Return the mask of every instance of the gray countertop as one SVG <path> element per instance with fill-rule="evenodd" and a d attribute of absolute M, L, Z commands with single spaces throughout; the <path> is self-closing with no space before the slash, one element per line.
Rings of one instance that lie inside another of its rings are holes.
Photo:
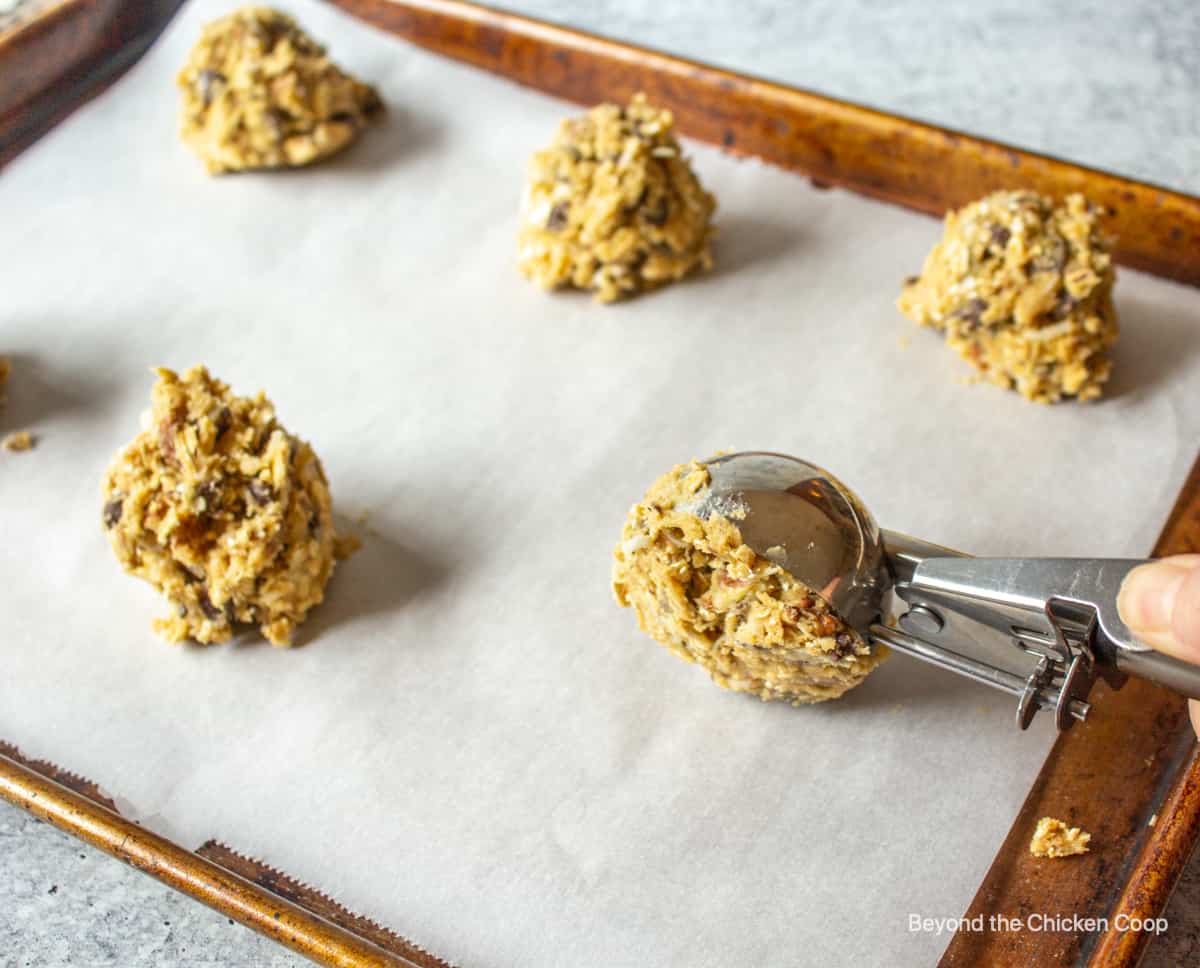
<path fill-rule="evenodd" d="M 941 3 L 931 0 L 712 0 L 699 4 L 689 0 L 516 0 L 504 5 L 542 18 L 930 122 L 1193 193 L 1200 193 L 1200 5 L 1190 0 L 977 0 L 967 3 Z"/>
<path fill-rule="evenodd" d="M 1200 193 L 1200 7 L 1192 0 L 987 0 L 951 5 L 925 0 L 721 0 L 704 4 L 678 0 L 512 0 L 507 6 L 541 17 L 1064 157 L 1194 193 Z M 243 965 L 271 968 L 304 963 L 290 953 L 7 805 L 0 804 L 0 967 L 50 966 Z M 1194 859 L 1167 911 L 1172 928 L 1143 964 L 1149 968 L 1200 963 L 1200 864 Z"/>

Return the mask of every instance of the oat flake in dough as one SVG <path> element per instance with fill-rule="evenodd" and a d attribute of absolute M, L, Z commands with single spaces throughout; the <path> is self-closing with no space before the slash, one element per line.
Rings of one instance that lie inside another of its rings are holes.
<path fill-rule="evenodd" d="M 715 514 L 705 520 L 682 508 L 697 503 L 711 483 L 706 466 L 694 461 L 661 476 L 630 511 L 614 556 L 613 589 L 619 605 L 634 607 L 641 628 L 681 658 L 702 665 L 722 687 L 799 705 L 837 698 L 856 685 L 887 655 L 886 648 L 874 648 L 838 617 L 825 600 L 790 573 L 744 544 L 735 522 Z"/>
<path fill-rule="evenodd" d="M 927 257 L 921 274 L 905 284 L 897 305 L 912 321 L 944 331 L 948 343 L 990 382 L 1015 389 L 1028 399 L 1049 404 L 1070 396 L 1083 401 L 1100 395 L 1111 368 L 1108 352 L 1119 332 L 1111 295 L 1115 275 L 1107 241 L 1099 229 L 1099 210 L 1076 193 L 1058 207 L 1049 199 L 1029 191 L 999 191 L 946 216 L 944 236 Z"/>
<path fill-rule="evenodd" d="M 531 157 L 521 208 L 517 263 L 523 273 L 544 289 L 568 286 L 592 291 L 599 302 L 611 302 L 684 277 L 695 269 L 711 267 L 713 196 L 703 189 L 674 136 L 672 113 L 652 107 L 639 93 L 626 108 L 604 103 L 584 115 L 563 120 L 552 144 Z"/>
<path fill-rule="evenodd" d="M 180 136 L 200 156 L 211 173 L 305 165 L 334 154 L 353 142 L 364 127 L 383 110 L 377 91 L 343 72 L 327 58 L 325 48 L 302 31 L 291 17 L 270 8 L 250 6 L 234 12 L 206 26 L 176 80 L 181 93 Z"/>
<path fill-rule="evenodd" d="M 238 397 L 200 365 L 180 374 L 158 368 L 148 427 L 118 454 L 104 477 L 102 522 L 121 567 L 159 589 L 171 604 L 173 614 L 154 623 L 155 629 L 171 641 L 226 642 L 238 623 L 254 624 L 273 645 L 286 646 L 311 607 L 319 603 L 334 565 L 336 546 L 329 489 L 319 460 L 308 443 L 289 433 L 277 420 L 273 406 L 261 392 L 253 397 Z"/>

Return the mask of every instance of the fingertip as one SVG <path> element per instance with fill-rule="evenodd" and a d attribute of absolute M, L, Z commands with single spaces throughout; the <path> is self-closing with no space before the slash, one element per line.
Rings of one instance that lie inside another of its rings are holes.
<path fill-rule="evenodd" d="M 1138 566 L 1127 574 L 1118 592 L 1117 607 L 1122 618 L 1136 636 L 1157 649 L 1191 661 L 1200 661 L 1200 555 L 1184 555 L 1163 559 Z"/>
<path fill-rule="evenodd" d="M 1186 575 L 1175 597 L 1171 621 L 1172 636 L 1195 661 L 1200 661 L 1200 555 L 1187 557 L 1197 559 Z"/>

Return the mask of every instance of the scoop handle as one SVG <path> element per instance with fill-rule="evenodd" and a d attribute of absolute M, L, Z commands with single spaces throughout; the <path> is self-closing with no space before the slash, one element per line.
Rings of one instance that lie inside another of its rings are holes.
<path fill-rule="evenodd" d="M 1116 667 L 1120 672 L 1155 682 L 1187 698 L 1200 700 L 1200 667 L 1157 651 L 1133 651 L 1125 649 L 1116 649 L 1114 659 Z"/>
<path fill-rule="evenodd" d="M 1200 667 L 1156 650 L 1133 633 L 1118 613 L 1116 603 L 1120 587 L 1128 573 L 1145 562 L 1140 560 L 1102 560 L 1089 564 L 1084 573 L 1094 576 L 1098 632 L 1103 641 L 1097 647 L 1110 652 L 1109 659 L 1119 672 L 1152 681 L 1190 699 L 1200 699 Z"/>
<path fill-rule="evenodd" d="M 1053 613 L 1070 616 L 1079 626 L 1086 627 L 1094 617 L 1093 647 L 1101 664 L 1118 672 L 1147 679 L 1191 699 L 1200 699 L 1200 667 L 1155 650 L 1131 631 L 1116 610 L 1117 594 L 1128 572 L 1146 562 L 1142 559 L 1065 559 L 1043 558 L 1017 559 L 973 558 L 886 530 L 883 537 L 894 578 L 924 592 L 955 596 L 948 600 L 964 610 L 974 605 L 974 616 L 1006 637 L 1024 617 L 1030 628 L 1053 631 L 1043 624 Z"/>

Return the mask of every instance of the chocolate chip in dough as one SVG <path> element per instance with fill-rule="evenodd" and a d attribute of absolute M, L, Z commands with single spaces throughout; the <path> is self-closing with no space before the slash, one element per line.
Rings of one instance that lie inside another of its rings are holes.
<path fill-rule="evenodd" d="M 549 231 L 561 231 L 568 223 L 568 204 L 565 202 L 560 202 L 552 208 L 547 218 L 546 227 Z"/>
<path fill-rule="evenodd" d="M 267 484 L 256 478 L 250 481 L 248 488 L 253 499 L 260 506 L 265 506 L 271 501 L 274 495 L 273 489 Z"/>
<path fill-rule="evenodd" d="M 198 594 L 198 604 L 203 614 L 211 621 L 218 621 L 224 617 L 224 613 L 213 604 L 206 590 L 202 589 Z"/>
<path fill-rule="evenodd" d="M 120 520 L 123 508 L 123 498 L 114 498 L 105 503 L 103 510 L 103 522 L 106 529 L 110 529 L 116 525 Z"/>

